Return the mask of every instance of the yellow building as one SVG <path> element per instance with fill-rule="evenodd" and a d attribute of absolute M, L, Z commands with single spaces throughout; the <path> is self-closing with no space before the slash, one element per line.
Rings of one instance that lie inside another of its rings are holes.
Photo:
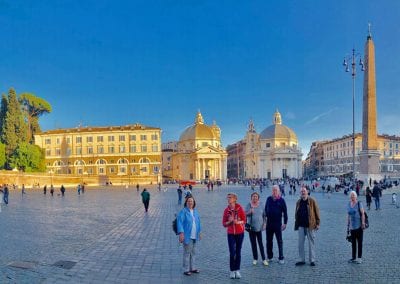
<path fill-rule="evenodd" d="M 200 112 L 198 112 L 195 119 L 195 123 L 184 130 L 179 139 L 176 149 L 172 154 L 168 162 L 172 171 L 171 175 L 174 180 L 202 180 L 206 179 L 215 180 L 226 180 L 227 164 L 227 153 L 221 144 L 220 129 L 214 122 L 211 126 L 205 124 L 202 116 Z"/>
<path fill-rule="evenodd" d="M 111 179 L 116 177 L 129 183 L 142 182 L 159 182 L 161 179 L 161 128 L 148 127 L 138 124 L 133 125 L 102 127 L 80 127 L 76 128 L 51 130 L 35 135 L 35 144 L 41 147 L 45 152 L 45 159 L 48 172 L 53 174 L 66 174 L 86 176 L 98 176 L 105 180 L 109 178 Z"/>

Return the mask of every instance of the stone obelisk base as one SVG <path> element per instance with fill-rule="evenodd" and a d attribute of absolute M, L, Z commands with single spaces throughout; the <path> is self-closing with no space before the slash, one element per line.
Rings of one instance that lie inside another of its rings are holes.
<path fill-rule="evenodd" d="M 376 150 L 364 150 L 359 153 L 360 160 L 360 171 L 358 176 L 357 177 L 358 179 L 363 181 L 365 186 L 369 185 L 369 182 L 371 178 L 373 184 L 373 180 L 379 181 L 383 178 L 382 177 L 379 167 L 380 152 Z"/>

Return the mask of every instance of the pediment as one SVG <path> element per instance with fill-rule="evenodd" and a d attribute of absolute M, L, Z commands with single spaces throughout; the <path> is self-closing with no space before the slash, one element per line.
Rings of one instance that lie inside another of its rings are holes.
<path fill-rule="evenodd" d="M 209 145 L 208 146 L 197 148 L 195 151 L 195 153 L 199 154 L 206 153 L 219 153 L 223 152 L 219 149 L 213 146 Z"/>

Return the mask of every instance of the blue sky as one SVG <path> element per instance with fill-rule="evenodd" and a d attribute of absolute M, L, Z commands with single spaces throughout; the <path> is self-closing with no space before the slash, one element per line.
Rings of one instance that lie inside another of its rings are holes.
<path fill-rule="evenodd" d="M 222 129 L 222 141 L 225 146 L 243 138 L 250 118 L 254 120 L 258 132 L 271 125 L 274 111 L 278 108 L 282 115 L 283 123 L 293 129 L 297 134 L 303 153 L 307 153 L 312 141 L 339 137 L 352 132 L 352 88 L 351 75 L 343 70 L 342 62 L 345 55 L 350 54 L 353 47 L 363 55 L 369 22 L 372 22 L 372 34 L 376 49 L 378 132 L 399 135 L 400 75 L 400 1 L 317 1 L 218 1 L 178 0 L 108 1 L 0 0 L 0 91 L 5 94 L 11 86 L 19 93 L 30 92 L 47 100 L 53 106 L 53 112 L 41 118 L 40 123 L 43 130 L 74 127 L 80 124 L 93 126 L 124 125 L 138 122 L 143 124 L 163 128 L 163 141 L 176 140 L 187 126 L 193 123 L 197 110 L 201 110 L 206 123 L 210 125 L 214 119 Z M 361 131 L 362 90 L 363 74 L 359 71 L 356 81 L 356 131 Z"/>

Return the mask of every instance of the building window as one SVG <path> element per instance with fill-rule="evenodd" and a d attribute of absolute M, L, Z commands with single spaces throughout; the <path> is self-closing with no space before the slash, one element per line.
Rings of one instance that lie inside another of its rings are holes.
<path fill-rule="evenodd" d="M 158 145 L 152 145 L 152 152 L 158 152 Z"/>
<path fill-rule="evenodd" d="M 77 155 L 81 155 L 82 153 L 82 148 L 80 147 L 76 147 L 76 153 Z"/>
<path fill-rule="evenodd" d="M 103 136 L 97 136 L 97 140 L 98 144 L 99 142 L 103 142 Z"/>
<path fill-rule="evenodd" d="M 104 168 L 100 167 L 99 170 L 99 174 L 104 174 Z"/>
<path fill-rule="evenodd" d="M 72 152 L 71 148 L 67 148 L 66 151 L 67 156 L 69 156 L 73 153 Z"/>
<path fill-rule="evenodd" d="M 109 146 L 108 149 L 108 153 L 114 153 L 114 146 Z"/>
<path fill-rule="evenodd" d="M 87 153 L 89 154 L 93 154 L 93 147 L 91 146 L 87 148 Z"/>
<path fill-rule="evenodd" d="M 147 135 L 140 135 L 141 141 L 146 141 L 147 139 Z"/>
<path fill-rule="evenodd" d="M 135 153 L 137 151 L 136 146 L 137 145 L 131 145 L 130 147 L 130 151 L 131 153 Z"/>
<path fill-rule="evenodd" d="M 152 141 L 158 140 L 158 135 L 156 134 L 152 134 L 151 137 Z"/>
<path fill-rule="evenodd" d="M 88 174 L 91 175 L 93 174 L 93 168 L 92 170 L 91 168 L 87 170 Z"/>
<path fill-rule="evenodd" d="M 45 141 L 46 146 L 47 145 L 51 144 L 51 139 L 50 138 L 46 138 Z"/>
<path fill-rule="evenodd" d="M 154 166 L 153 168 L 153 172 L 156 173 L 158 173 L 159 169 L 158 166 Z"/>
<path fill-rule="evenodd" d="M 270 147 L 270 143 L 266 143 L 266 147 L 269 148 Z"/>
<path fill-rule="evenodd" d="M 66 143 L 69 144 L 71 144 L 71 140 L 70 137 L 67 137 L 66 139 Z"/>
<path fill-rule="evenodd" d="M 108 142 L 114 142 L 114 136 L 108 136 Z"/>
<path fill-rule="evenodd" d="M 87 143 L 92 143 L 93 141 L 93 137 L 92 136 L 88 136 L 87 138 L 86 136 Z"/>
<path fill-rule="evenodd" d="M 46 156 L 50 156 L 51 154 L 51 149 L 46 149 Z"/>
<path fill-rule="evenodd" d="M 103 154 L 104 152 L 104 147 L 102 146 L 98 146 L 97 149 L 97 153 L 99 154 Z"/>
<path fill-rule="evenodd" d="M 78 136 L 80 137 L 76 137 L 76 143 L 82 143 L 82 137 Z"/>
<path fill-rule="evenodd" d="M 121 142 L 125 141 L 125 135 L 120 135 L 119 138 L 120 143 Z"/>
<path fill-rule="evenodd" d="M 141 145 L 141 152 L 147 152 L 147 145 Z"/>
<path fill-rule="evenodd" d="M 60 143 L 60 138 L 57 137 L 56 140 L 56 144 L 59 145 Z"/>
<path fill-rule="evenodd" d="M 59 155 L 57 156 L 61 155 L 61 151 L 60 148 L 56 148 L 55 151 L 56 155 Z"/>
<path fill-rule="evenodd" d="M 110 167 L 109 169 L 109 173 L 113 174 L 114 172 L 115 174 L 115 168 L 114 167 Z"/>
<path fill-rule="evenodd" d="M 208 146 L 208 142 L 202 142 L 202 147 Z"/>
<path fill-rule="evenodd" d="M 136 141 L 136 135 L 130 135 L 130 141 Z"/>
<path fill-rule="evenodd" d="M 121 145 L 120 147 L 119 145 L 119 152 L 121 153 L 125 153 L 125 146 Z"/>

